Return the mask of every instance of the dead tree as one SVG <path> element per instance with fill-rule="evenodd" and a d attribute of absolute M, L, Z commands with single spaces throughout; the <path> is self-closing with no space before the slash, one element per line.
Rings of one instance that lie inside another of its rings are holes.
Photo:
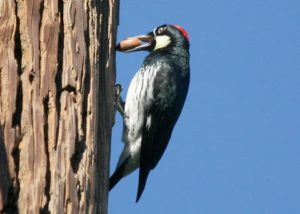
<path fill-rule="evenodd" d="M 0 0 L 0 213 L 107 213 L 109 162 L 111 131 L 114 119 L 114 110 L 113 105 L 115 74 L 115 55 L 114 48 L 118 16 L 118 0 Z"/>

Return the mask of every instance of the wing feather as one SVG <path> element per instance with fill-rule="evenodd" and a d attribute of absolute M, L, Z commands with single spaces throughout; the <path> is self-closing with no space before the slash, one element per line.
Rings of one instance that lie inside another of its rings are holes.
<path fill-rule="evenodd" d="M 168 144 L 175 124 L 181 111 L 184 101 L 180 96 L 177 96 L 178 84 L 178 78 L 175 73 L 171 70 L 169 65 L 165 64 L 161 64 L 160 69 L 156 74 L 153 84 L 153 99 L 151 104 L 145 113 L 142 131 L 141 150 L 140 159 L 139 182 L 136 202 L 138 201 L 145 187 L 147 178 L 149 174 L 150 170 L 154 169 L 161 158 Z M 185 99 L 184 95 L 183 99 Z"/>

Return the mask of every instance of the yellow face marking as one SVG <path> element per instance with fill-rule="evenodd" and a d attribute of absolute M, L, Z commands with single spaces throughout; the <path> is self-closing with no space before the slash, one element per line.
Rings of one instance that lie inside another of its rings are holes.
<path fill-rule="evenodd" d="M 154 50 L 156 50 L 167 47 L 171 42 L 171 38 L 169 36 L 165 35 L 160 35 L 162 36 L 156 36 L 156 44 Z"/>

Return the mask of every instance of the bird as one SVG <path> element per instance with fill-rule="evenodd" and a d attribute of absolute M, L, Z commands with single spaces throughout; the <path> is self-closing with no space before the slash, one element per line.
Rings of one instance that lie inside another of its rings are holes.
<path fill-rule="evenodd" d="M 120 112 L 123 116 L 123 128 L 122 139 L 124 143 L 124 148 L 119 158 L 115 172 L 110 176 L 109 187 L 110 191 L 122 178 L 139 168 L 139 179 L 136 202 L 138 202 L 145 188 L 147 179 L 150 172 L 156 167 L 164 152 L 170 140 L 175 125 L 180 115 L 187 96 L 190 81 L 189 48 L 190 44 L 188 32 L 183 27 L 176 25 L 165 24 L 155 28 L 148 34 L 129 38 L 124 40 L 117 45 L 116 49 L 123 52 L 148 51 L 149 53 L 144 60 L 142 65 L 131 81 L 128 90 L 125 103 L 122 99 L 119 99 Z"/>

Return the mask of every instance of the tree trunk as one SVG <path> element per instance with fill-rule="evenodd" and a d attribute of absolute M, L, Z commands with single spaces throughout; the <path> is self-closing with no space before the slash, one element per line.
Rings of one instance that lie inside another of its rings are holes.
<path fill-rule="evenodd" d="M 0 0 L 0 213 L 107 213 L 109 162 L 111 131 L 114 120 L 113 93 L 113 88 L 115 80 L 115 56 L 114 47 L 116 35 L 118 8 L 119 0 L 113 0 L 103 1 L 97 0 Z"/>

